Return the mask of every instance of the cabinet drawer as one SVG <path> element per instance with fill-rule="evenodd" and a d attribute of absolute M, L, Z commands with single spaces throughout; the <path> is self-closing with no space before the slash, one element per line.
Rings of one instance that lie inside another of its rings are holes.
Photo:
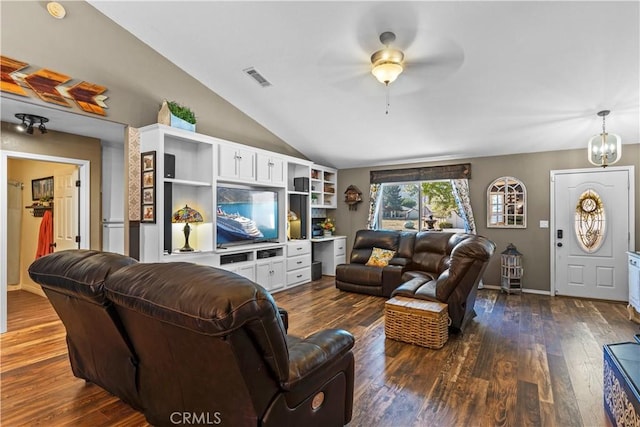
<path fill-rule="evenodd" d="M 311 257 L 308 255 L 302 255 L 300 256 L 292 257 L 287 259 L 287 271 L 290 271 L 311 266 Z"/>
<path fill-rule="evenodd" d="M 334 253 L 336 256 L 341 255 L 345 255 L 346 251 L 346 239 L 337 239 L 335 242 Z"/>
<path fill-rule="evenodd" d="M 311 241 L 300 241 L 298 242 L 289 242 L 287 245 L 287 255 L 291 257 L 299 255 L 308 254 L 311 252 Z"/>
<path fill-rule="evenodd" d="M 335 266 L 346 263 L 346 257 L 343 253 L 343 255 L 337 255 L 335 258 Z"/>
<path fill-rule="evenodd" d="M 307 268 L 291 271 L 287 273 L 287 286 L 303 283 L 311 281 L 311 268 L 307 266 Z"/>

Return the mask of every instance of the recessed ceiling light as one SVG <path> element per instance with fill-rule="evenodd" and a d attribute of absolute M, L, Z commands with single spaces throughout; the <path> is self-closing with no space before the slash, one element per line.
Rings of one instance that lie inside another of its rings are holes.
<path fill-rule="evenodd" d="M 58 19 L 63 19 L 66 15 L 66 11 L 64 7 L 59 3 L 54 1 L 52 1 L 47 4 L 47 9 L 50 15 L 55 18 Z"/>

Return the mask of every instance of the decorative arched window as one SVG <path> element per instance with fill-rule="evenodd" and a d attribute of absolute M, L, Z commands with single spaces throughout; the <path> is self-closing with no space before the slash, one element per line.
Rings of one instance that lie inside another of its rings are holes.
<path fill-rule="evenodd" d="M 508 176 L 498 178 L 491 183 L 487 190 L 487 228 L 526 228 L 526 188 L 522 182 L 516 178 Z"/>
<path fill-rule="evenodd" d="M 582 193 L 576 205 L 574 227 L 577 239 L 581 247 L 585 252 L 590 253 L 597 251 L 603 243 L 606 229 L 606 221 L 605 212 L 602 200 L 598 194 L 592 189 L 588 189 Z"/>

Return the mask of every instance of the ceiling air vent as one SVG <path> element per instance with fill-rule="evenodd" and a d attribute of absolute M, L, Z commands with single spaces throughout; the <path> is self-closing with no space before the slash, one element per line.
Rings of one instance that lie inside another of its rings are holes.
<path fill-rule="evenodd" d="M 246 74 L 256 81 L 260 86 L 264 87 L 268 87 L 272 85 L 269 81 L 264 78 L 259 72 L 252 67 L 250 67 L 243 70 Z"/>

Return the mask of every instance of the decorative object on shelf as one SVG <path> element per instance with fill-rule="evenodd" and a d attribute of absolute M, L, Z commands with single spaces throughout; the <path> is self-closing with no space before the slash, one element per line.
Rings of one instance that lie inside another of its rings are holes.
<path fill-rule="evenodd" d="M 53 200 L 54 194 L 54 176 L 42 178 L 32 180 L 32 201 L 40 202 L 45 200 L 49 201 Z"/>
<path fill-rule="evenodd" d="M 581 248 L 588 253 L 592 253 L 598 250 L 604 241 L 606 226 L 606 222 L 605 211 L 602 200 L 596 191 L 592 189 L 587 189 L 580 196 L 575 209 L 575 216 L 574 225 L 576 236 Z"/>
<path fill-rule="evenodd" d="M 326 218 L 321 222 L 317 225 L 319 225 L 323 231 L 324 236 L 331 236 L 334 231 L 335 233 L 335 225 L 332 219 L 328 218 Z"/>
<path fill-rule="evenodd" d="M 156 217 L 155 205 L 156 195 L 156 151 L 150 151 L 141 153 L 141 191 L 142 195 L 141 200 L 141 222 L 148 223 L 156 223 Z"/>
<path fill-rule="evenodd" d="M 168 101 L 164 100 L 158 113 L 158 123 L 190 131 L 195 132 L 196 128 L 195 126 L 196 120 L 195 114 L 191 110 L 191 109 L 174 101 Z"/>
<path fill-rule="evenodd" d="M 291 228 L 293 224 L 291 224 L 297 222 L 298 228 L 299 229 L 300 227 L 300 220 L 294 211 L 290 210 L 287 214 L 287 240 L 291 240 Z M 298 232 L 299 235 L 299 230 Z"/>
<path fill-rule="evenodd" d="M 487 227 L 492 228 L 526 228 L 526 188 L 522 182 L 516 178 L 508 176 L 496 178 L 487 188 Z"/>
<path fill-rule="evenodd" d="M 33 128 L 34 124 L 39 121 L 40 123 L 38 128 L 42 135 L 48 132 L 44 124 L 50 120 L 48 118 L 41 116 L 23 113 L 18 113 L 14 115 L 22 122 L 16 126 L 16 130 L 32 135 L 34 131 Z"/>
<path fill-rule="evenodd" d="M 602 117 L 602 133 L 591 138 L 588 143 L 588 159 L 590 163 L 596 166 L 606 167 L 619 161 L 621 157 L 622 146 L 621 137 L 615 134 L 608 134 L 605 129 L 605 117 L 610 114 L 610 110 L 604 110 L 597 113 L 598 117 Z"/>
<path fill-rule="evenodd" d="M 183 230 L 185 238 L 185 243 L 183 247 L 178 250 L 181 252 L 190 252 L 195 250 L 189 245 L 189 237 L 191 229 L 189 223 L 194 223 L 203 222 L 203 217 L 199 212 L 192 208 L 185 204 L 185 207 L 178 210 L 173 214 L 171 223 L 185 223 Z"/>
<path fill-rule="evenodd" d="M 354 185 L 349 185 L 346 190 L 344 194 L 345 194 L 345 201 L 349 206 L 349 210 L 357 210 L 357 204 L 362 202 L 362 192 Z"/>
<path fill-rule="evenodd" d="M 522 255 L 512 243 L 509 243 L 506 249 L 501 254 L 501 290 L 507 292 L 508 294 L 512 292 L 520 292 L 522 288 L 522 278 L 523 274 L 522 259 Z"/>

